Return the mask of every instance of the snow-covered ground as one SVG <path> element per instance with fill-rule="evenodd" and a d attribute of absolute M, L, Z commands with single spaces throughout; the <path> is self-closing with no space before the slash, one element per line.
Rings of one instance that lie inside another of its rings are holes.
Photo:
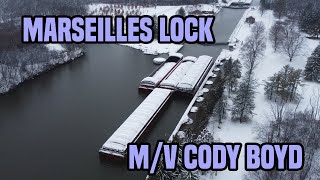
<path fill-rule="evenodd" d="M 176 13 L 182 6 L 187 12 L 187 13 L 195 10 L 206 11 L 212 11 L 216 12 L 219 8 L 215 5 L 211 4 L 188 5 L 176 6 L 156 6 L 148 7 L 140 6 L 136 7 L 130 6 L 113 6 L 109 4 L 97 3 L 93 4 L 88 5 L 88 13 L 92 15 L 100 15 L 106 12 L 102 10 L 105 8 L 114 8 L 118 10 L 120 9 L 124 11 L 123 15 L 137 13 L 137 9 L 141 15 L 147 15 L 152 16 L 157 15 L 157 16 L 161 15 L 165 15 L 169 17 L 168 18 L 174 15 L 176 15 Z M 103 14 L 106 15 L 115 15 L 118 13 L 113 11 L 108 11 L 107 14 Z"/>
<path fill-rule="evenodd" d="M 217 124 L 210 124 L 208 129 L 214 129 L 215 139 L 221 142 L 238 142 L 242 143 L 253 142 L 257 142 L 255 129 L 260 124 L 266 123 L 268 120 L 268 114 L 270 114 L 270 101 L 267 100 L 264 94 L 264 88 L 263 81 L 282 69 L 284 65 L 289 65 L 295 68 L 304 69 L 307 59 L 315 48 L 319 43 L 319 41 L 305 38 L 305 44 L 302 51 L 298 56 L 294 58 L 293 62 L 289 62 L 288 57 L 279 51 L 275 53 L 269 40 L 267 40 L 267 47 L 264 58 L 260 61 L 258 66 L 255 71 L 255 75 L 258 81 L 259 85 L 256 90 L 257 90 L 255 101 L 256 107 L 254 111 L 255 114 L 251 122 L 241 124 L 238 122 L 232 122 L 229 115 L 227 119 L 222 124 L 219 129 Z M 242 150 L 239 160 L 239 170 L 235 172 L 224 171 L 222 172 L 218 172 L 216 177 L 213 173 L 201 178 L 203 179 L 212 179 L 213 175 L 215 180 L 227 180 L 240 179 L 247 173 L 244 169 L 244 155 Z M 320 87 L 320 83 L 302 82 L 306 85 L 299 90 L 303 97 L 298 108 L 301 110 L 305 109 L 309 104 L 309 100 L 315 91 L 316 93 Z M 276 20 L 276 19 L 273 15 L 272 11 L 266 11 L 262 17 L 257 8 L 254 10 L 247 10 L 246 17 L 251 16 L 255 17 L 257 21 L 262 21 L 266 27 L 266 37 L 270 29 Z M 250 34 L 250 28 L 248 24 L 245 24 L 243 18 L 239 31 L 235 36 L 236 38 L 240 40 L 240 45 Z M 232 52 L 233 57 L 239 57 L 239 48 Z M 241 58 L 239 58 L 240 62 Z"/>
<path fill-rule="evenodd" d="M 227 3 L 225 3 L 221 0 L 218 0 L 220 5 L 223 6 L 229 6 L 231 3 L 236 2 L 241 2 L 250 3 L 254 0 L 226 0 Z"/>
<path fill-rule="evenodd" d="M 168 53 L 175 53 L 179 51 L 183 46 L 184 45 L 176 44 L 160 44 L 156 41 L 151 42 L 153 43 L 147 44 L 140 43 L 138 44 L 122 44 L 120 45 L 126 46 L 143 51 L 143 53 L 148 54 L 155 55 Z"/>
<path fill-rule="evenodd" d="M 60 44 L 46 44 L 48 45 L 44 45 L 48 48 L 49 51 L 56 51 L 60 52 L 65 50 L 65 48 Z"/>
<path fill-rule="evenodd" d="M 116 5 L 104 4 L 98 3 L 100 4 L 90 4 L 88 7 L 88 13 L 94 15 L 113 15 L 111 16 L 118 15 L 145 15 L 154 16 L 165 15 L 169 18 L 174 15 L 176 15 L 177 11 L 182 7 L 186 10 L 187 13 L 197 10 L 204 11 L 210 11 L 219 12 L 220 8 L 216 5 L 212 4 L 202 4 L 194 6 L 195 5 L 175 6 L 155 6 L 151 7 L 135 6 L 128 6 Z M 183 46 L 183 44 L 159 44 L 156 40 L 149 44 L 119 44 L 143 51 L 146 54 L 153 54 L 153 55 L 169 53 L 175 53 L 179 51 Z M 110 10 L 115 9 L 117 10 Z"/>

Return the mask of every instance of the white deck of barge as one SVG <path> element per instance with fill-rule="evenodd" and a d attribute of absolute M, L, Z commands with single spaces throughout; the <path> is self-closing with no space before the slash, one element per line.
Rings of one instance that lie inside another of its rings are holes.
<path fill-rule="evenodd" d="M 152 77 L 148 77 L 144 78 L 141 82 L 141 85 L 145 85 L 156 86 L 156 84 L 158 84 L 174 67 L 178 63 L 172 62 L 166 62 Z"/>
<path fill-rule="evenodd" d="M 144 78 L 140 83 L 141 87 L 145 86 L 150 88 L 151 89 L 156 88 L 159 83 L 168 75 L 170 74 L 170 73 L 175 67 L 183 57 L 184 56 L 180 53 L 171 53 L 164 63 L 158 70 L 148 77 Z M 173 58 L 177 59 L 175 60 L 177 61 L 171 61 L 169 60 Z"/>
<path fill-rule="evenodd" d="M 160 83 L 160 87 L 164 88 L 168 88 L 171 89 L 176 90 L 177 86 L 178 85 L 180 81 L 184 76 L 193 64 L 195 63 L 197 59 L 196 57 L 188 56 L 183 59 L 181 64 L 172 72 L 170 76 L 169 76 L 164 80 Z"/>
<path fill-rule="evenodd" d="M 210 64 L 211 62 L 212 64 L 213 59 L 212 57 L 204 55 L 205 56 L 200 56 L 197 61 L 193 64 L 186 74 L 179 83 L 178 86 L 177 86 L 180 91 L 187 92 L 193 91 L 195 87 L 201 79 L 203 76 L 203 75 Z"/>
<path fill-rule="evenodd" d="M 135 110 L 117 130 L 113 134 L 103 145 L 99 152 L 105 154 L 112 155 L 120 157 L 124 157 L 126 153 L 128 143 L 134 143 L 141 135 L 157 114 L 170 97 L 172 90 L 156 88 L 151 93 Z"/>

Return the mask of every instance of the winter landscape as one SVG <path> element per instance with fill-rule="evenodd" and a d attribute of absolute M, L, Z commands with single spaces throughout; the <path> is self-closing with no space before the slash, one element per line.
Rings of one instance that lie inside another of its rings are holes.
<path fill-rule="evenodd" d="M 316 0 L 156 0 L 41 0 L 29 2 L 22 0 L 0 0 L 0 141 L 2 145 L 0 149 L 0 179 L 125 179 L 256 180 L 320 180 L 320 175 L 320 8 L 320 1 Z M 150 43 L 88 44 L 57 43 L 53 44 L 22 44 L 21 39 L 21 19 L 23 15 L 112 16 L 137 16 L 148 15 L 152 17 L 156 25 L 152 29 L 157 37 L 157 17 L 163 15 L 169 18 L 175 15 L 184 16 L 216 16 L 213 28 L 217 44 L 201 44 L 175 43 L 159 44 L 156 38 Z M 181 148 L 188 143 L 291 143 L 301 143 L 304 148 L 304 167 L 298 171 L 246 171 L 244 151 L 239 156 L 239 169 L 235 171 L 189 171 L 183 166 Z M 128 171 L 126 161 L 116 161 L 104 157 L 105 154 L 125 157 L 128 142 L 149 143 L 153 149 L 159 140 L 180 144 L 176 167 L 174 171 L 165 170 L 165 165 L 160 161 L 157 166 L 155 175 L 149 175 L 144 171 Z"/>

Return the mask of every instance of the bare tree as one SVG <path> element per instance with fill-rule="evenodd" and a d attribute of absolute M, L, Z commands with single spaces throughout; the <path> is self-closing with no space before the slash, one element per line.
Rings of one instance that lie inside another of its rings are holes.
<path fill-rule="evenodd" d="M 269 38 L 272 43 L 275 53 L 276 52 L 283 39 L 283 33 L 282 33 L 284 30 L 284 25 L 279 21 L 277 21 L 271 28 L 269 34 Z"/>
<path fill-rule="evenodd" d="M 281 46 L 282 50 L 288 57 L 290 61 L 291 62 L 298 54 L 301 50 L 303 46 L 304 42 L 304 39 L 302 35 L 299 31 L 294 23 L 289 23 L 282 32 L 283 39 L 281 42 Z"/>
<path fill-rule="evenodd" d="M 320 140 L 319 142 L 320 135 L 320 131 L 319 127 L 320 123 L 318 113 L 319 115 L 319 107 L 320 94 L 319 90 L 310 101 L 310 106 L 313 107 L 297 113 L 297 108 L 293 108 L 283 103 L 272 104 L 271 120 L 268 124 L 262 125 L 258 130 L 258 134 L 259 140 L 266 142 L 279 143 L 301 143 L 304 147 L 304 168 L 298 171 L 257 171 L 248 173 L 245 179 L 249 180 L 318 180 L 320 177 L 319 168 L 320 170 Z"/>
<path fill-rule="evenodd" d="M 251 74 L 252 74 L 254 69 L 256 68 L 258 64 L 258 60 L 264 55 L 264 53 L 266 46 L 264 31 L 265 33 L 265 26 L 261 23 L 256 23 L 252 28 L 252 34 L 246 39 L 246 43 L 242 46 L 241 51 L 241 55 L 244 60 L 244 65 L 247 69 L 250 75 Z"/>
<path fill-rule="evenodd" d="M 265 36 L 265 24 L 264 26 L 263 22 L 256 22 L 254 26 L 252 27 L 251 32 L 253 37 L 256 38 L 264 38 Z"/>

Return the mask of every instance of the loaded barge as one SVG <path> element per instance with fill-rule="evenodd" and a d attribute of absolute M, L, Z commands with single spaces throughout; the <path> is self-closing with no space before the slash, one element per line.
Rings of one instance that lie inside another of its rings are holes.
<path fill-rule="evenodd" d="M 225 58 L 214 61 L 212 57 L 204 55 L 198 58 L 190 56 L 183 58 L 183 54 L 173 54 L 155 71 L 151 75 L 152 83 L 147 84 L 143 84 L 138 88 L 150 89 L 154 89 L 147 97 L 124 122 L 111 136 L 103 145 L 99 151 L 100 155 L 122 158 L 126 158 L 127 152 L 127 145 L 130 143 L 136 143 L 169 99 L 174 92 L 182 92 L 191 95 L 195 94 L 207 76 L 210 70 L 222 64 L 223 59 Z M 176 65 L 164 65 L 170 63 L 174 63 Z"/>
<path fill-rule="evenodd" d="M 166 61 L 163 63 L 154 71 L 147 77 L 142 80 L 139 87 L 140 90 L 152 90 L 158 87 L 159 85 L 162 81 L 164 79 L 171 74 L 171 72 L 175 70 L 176 67 L 180 64 L 183 57 L 183 55 L 179 53 L 172 53 L 174 54 L 170 54 Z"/>
<path fill-rule="evenodd" d="M 194 95 L 195 95 L 201 84 L 214 64 L 215 61 L 214 61 L 212 57 L 204 55 L 202 57 L 201 55 L 198 59 L 192 66 L 181 80 L 177 86 L 178 90 L 178 91 L 189 94 Z"/>
<path fill-rule="evenodd" d="M 131 143 L 135 143 L 144 132 L 155 117 L 166 103 L 170 97 L 173 91 L 168 89 L 155 88 L 151 93 L 135 110 L 125 121 L 113 134 L 103 145 L 99 151 L 100 154 L 113 156 L 121 158 L 125 158 L 127 151 L 127 144 Z"/>
<path fill-rule="evenodd" d="M 183 59 L 182 61 L 175 70 L 160 83 L 160 88 L 165 88 L 175 90 L 177 90 L 177 86 L 181 80 L 182 78 L 197 60 L 197 58 L 192 56 L 188 56 L 184 58 Z"/>

